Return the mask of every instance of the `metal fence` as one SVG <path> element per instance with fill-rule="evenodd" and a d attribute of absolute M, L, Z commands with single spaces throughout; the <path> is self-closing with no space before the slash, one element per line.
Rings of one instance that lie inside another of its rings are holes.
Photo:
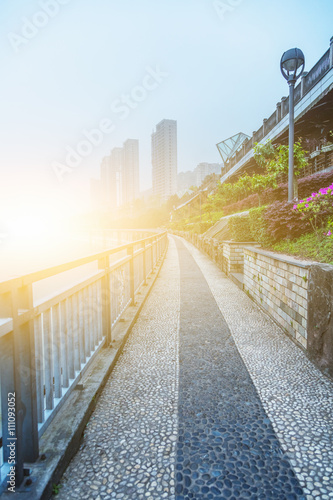
<path fill-rule="evenodd" d="M 0 283 L 0 346 L 1 430 L 1 478 L 0 487 L 16 475 L 16 486 L 22 482 L 24 475 L 24 462 L 33 462 L 39 457 L 39 438 L 62 406 L 99 350 L 111 343 L 113 330 L 126 308 L 135 302 L 135 295 L 153 270 L 167 247 L 167 233 L 163 232 L 70 262 Z M 34 300 L 34 287 L 39 282 L 61 276 L 74 269 L 84 269 L 81 279 L 62 290 L 52 291 L 52 295 L 37 304 Z"/>

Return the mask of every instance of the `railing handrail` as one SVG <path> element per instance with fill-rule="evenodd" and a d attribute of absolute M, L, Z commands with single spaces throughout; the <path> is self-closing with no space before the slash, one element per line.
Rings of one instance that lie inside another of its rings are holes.
<path fill-rule="evenodd" d="M 165 231 L 160 233 L 115 247 L 82 257 L 65 263 L 52 266 L 16 277 L 12 278 L 8 280 L 0 281 L 0 294 L 8 292 L 14 287 L 19 287 L 28 285 L 33 283 L 56 275 L 61 273 L 104 258 L 128 249 L 129 248 L 143 243 L 148 241 L 155 240 L 165 235 L 167 231 Z"/>
<path fill-rule="evenodd" d="M 136 306 L 136 295 L 156 268 L 167 248 L 167 231 L 160 231 L 142 239 L 142 232 L 135 236 L 139 239 L 74 260 L 4 281 L 0 283 L 0 353 L 4 368 L 1 373 L 1 394 L 15 394 L 15 431 L 11 430 L 5 417 L 8 408 L 4 396 L 0 403 L 2 435 L 5 442 L 12 435 L 18 444 L 15 457 L 16 484 L 20 485 L 24 477 L 24 462 L 35 462 L 39 455 L 39 438 L 65 403 L 80 379 L 102 348 L 111 346 L 114 330 L 128 306 Z M 39 281 L 93 262 L 97 265 L 60 288 L 55 288 L 37 304 L 33 301 L 33 284 Z M 9 450 L 0 443 L 1 462 L 0 471 L 0 495 L 6 484 Z M 115 259 L 108 259 L 112 255 L 116 255 Z M 126 229 L 118 232 L 127 233 Z"/>

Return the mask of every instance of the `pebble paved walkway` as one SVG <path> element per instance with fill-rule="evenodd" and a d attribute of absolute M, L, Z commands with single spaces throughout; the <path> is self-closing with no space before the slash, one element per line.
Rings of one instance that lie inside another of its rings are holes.
<path fill-rule="evenodd" d="M 333 498 L 333 413 L 332 404 L 333 384 L 316 369 L 296 346 L 231 282 L 204 256 L 191 245 L 178 238 L 171 238 L 167 257 L 158 278 L 127 343 L 123 353 L 104 390 L 86 430 L 81 448 L 72 461 L 62 479 L 58 499 L 141 499 L 166 498 L 175 500 L 196 499 L 327 499 Z"/>
<path fill-rule="evenodd" d="M 174 474 L 178 425 L 177 409 L 178 401 L 178 333 L 179 311 L 179 268 L 176 247 L 171 243 L 168 252 L 168 256 L 131 334 L 111 376 L 106 385 L 85 431 L 81 448 L 68 467 L 63 477 L 59 494 L 55 498 L 60 500 L 91 499 L 166 499 L 174 498 L 175 488 Z"/>

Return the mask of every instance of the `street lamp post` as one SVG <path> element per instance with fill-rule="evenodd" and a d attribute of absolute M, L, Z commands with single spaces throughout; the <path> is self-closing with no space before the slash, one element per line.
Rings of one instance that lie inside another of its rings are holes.
<path fill-rule="evenodd" d="M 288 181 L 288 201 L 292 201 L 294 197 L 294 90 L 296 81 L 303 74 L 305 63 L 305 58 L 303 52 L 297 48 L 286 51 L 282 56 L 280 66 L 282 74 L 288 82 L 289 88 L 289 158 Z"/>

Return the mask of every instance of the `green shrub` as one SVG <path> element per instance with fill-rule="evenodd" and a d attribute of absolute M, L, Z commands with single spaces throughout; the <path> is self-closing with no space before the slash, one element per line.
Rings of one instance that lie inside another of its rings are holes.
<path fill-rule="evenodd" d="M 309 222 L 305 220 L 302 220 L 302 216 L 297 210 L 293 210 L 294 202 L 283 201 L 285 202 L 275 202 L 268 207 L 264 213 L 264 217 L 267 225 L 267 231 L 272 240 L 276 242 L 285 239 L 293 239 L 299 237 L 303 234 L 311 232 L 311 226 Z"/>
<path fill-rule="evenodd" d="M 269 245 L 271 243 L 272 239 L 269 234 L 267 228 L 267 224 L 264 215 L 266 211 L 267 207 L 263 206 L 265 207 L 253 208 L 249 211 L 249 223 L 251 235 L 255 241 L 265 246 Z"/>
<path fill-rule="evenodd" d="M 198 222 L 192 225 L 189 224 L 187 228 L 187 230 L 189 230 L 193 232 L 198 234 L 202 234 L 208 230 L 213 224 L 213 222 L 209 221 L 211 222 Z"/>
<path fill-rule="evenodd" d="M 312 233 L 307 233 L 296 239 L 290 240 L 282 240 L 272 246 L 272 249 L 275 251 L 289 254 L 301 259 L 309 259 L 333 265 L 333 247 L 331 239 L 323 236 L 322 240 L 319 244 L 316 234 Z"/>
<path fill-rule="evenodd" d="M 228 224 L 232 240 L 237 241 L 254 241 L 250 232 L 250 225 L 248 216 L 235 216 L 230 218 Z"/>

